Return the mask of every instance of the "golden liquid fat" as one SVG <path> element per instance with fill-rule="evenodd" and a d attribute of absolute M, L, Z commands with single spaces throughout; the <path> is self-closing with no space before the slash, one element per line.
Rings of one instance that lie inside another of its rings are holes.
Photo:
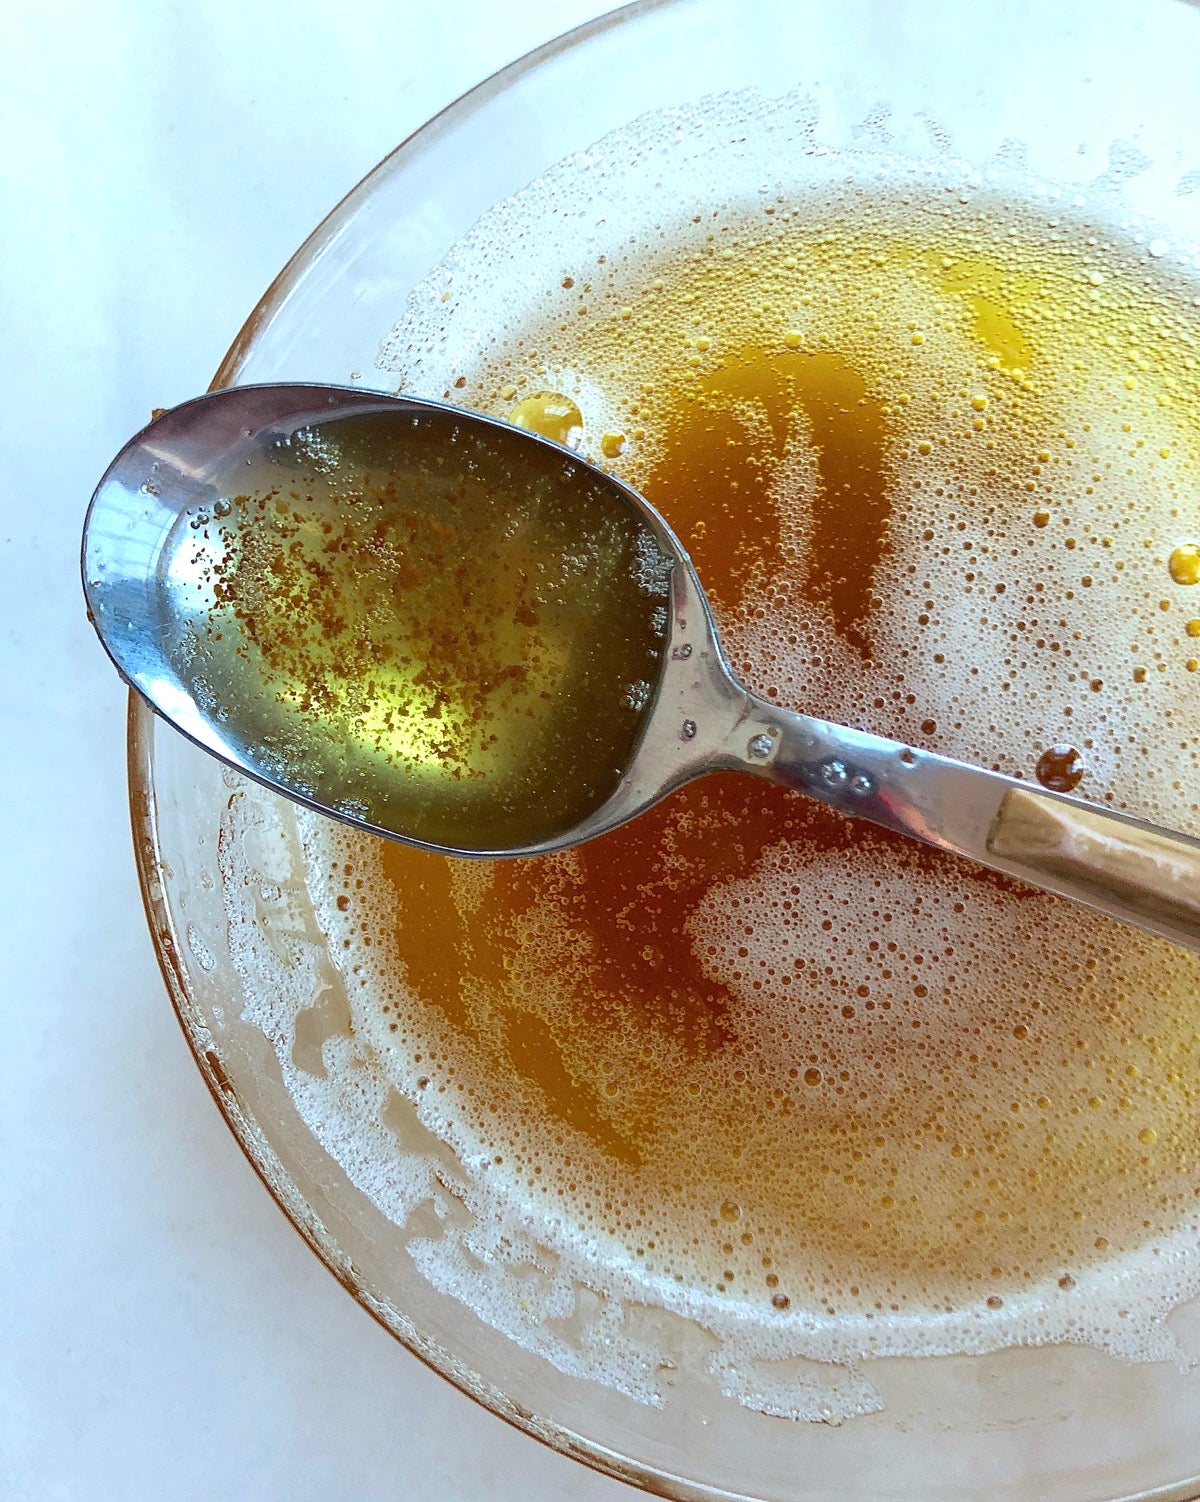
<path fill-rule="evenodd" d="M 468 429 L 445 411 L 390 408 L 322 418 L 284 436 L 259 436 L 230 461 L 237 490 L 192 519 L 197 587 L 213 597 L 187 666 L 193 690 L 230 716 L 260 757 L 293 787 L 371 823 L 437 846 L 485 850 L 522 848 L 568 830 L 606 801 L 624 774 L 646 719 L 661 666 L 670 568 L 650 530 L 625 503 L 554 448 L 519 441 L 508 427 Z"/>

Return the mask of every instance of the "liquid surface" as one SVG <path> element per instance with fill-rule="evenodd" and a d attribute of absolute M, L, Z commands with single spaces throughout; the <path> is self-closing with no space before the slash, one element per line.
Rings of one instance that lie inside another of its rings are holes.
<path fill-rule="evenodd" d="M 762 1376 L 771 1361 L 991 1350 L 1019 1342 L 1076 1341 L 1139 1359 L 1174 1355 L 1164 1316 L 1200 1287 L 1200 958 L 747 777 L 693 783 L 627 827 L 560 857 L 484 867 L 440 859 L 305 821 L 309 889 L 346 981 L 346 1011 L 314 1006 L 297 1027 L 295 1067 L 332 1082 L 344 1054 L 376 1081 L 399 1136 L 408 1110 L 467 1167 L 458 1191 L 480 1228 L 427 1256 L 427 1276 L 549 1359 L 645 1397 L 657 1389 L 603 1321 L 568 1353 L 554 1331 L 564 1285 L 686 1316 L 714 1336 L 723 1390 L 769 1412 L 827 1416 L 872 1406 L 859 1387 L 816 1400 L 800 1379 Z M 390 348 L 398 383 L 518 420 L 567 422 L 585 453 L 617 469 L 667 514 L 697 564 L 736 672 L 764 697 L 1030 779 L 1070 780 L 1082 796 L 1200 834 L 1197 596 L 1187 559 L 1199 536 L 1200 326 L 1192 287 L 1100 221 L 929 181 L 886 188 L 870 184 L 718 202 L 564 264 L 515 321 L 497 327 L 495 287 L 512 224 L 547 211 L 537 192 L 483 227 L 412 305 Z M 520 1281 L 503 1281 L 513 1236 L 525 1247 Z"/>
<path fill-rule="evenodd" d="M 260 765 L 316 799 L 408 837 L 451 848 L 506 850 L 531 845 L 573 827 L 607 800 L 628 764 L 653 701 L 665 628 L 669 564 L 637 514 L 558 451 L 517 441 L 505 430 L 462 430 L 446 412 L 382 412 L 322 419 L 285 437 L 259 441 L 238 459 L 233 493 L 190 523 L 197 540 L 193 565 L 213 594 L 188 670 L 194 692 L 235 725 Z"/>

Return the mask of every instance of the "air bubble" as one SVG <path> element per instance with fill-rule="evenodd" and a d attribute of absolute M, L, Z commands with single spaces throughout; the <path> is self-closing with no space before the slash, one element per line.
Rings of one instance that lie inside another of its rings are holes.
<path fill-rule="evenodd" d="M 573 399 L 558 392 L 541 391 L 517 401 L 508 414 L 508 421 L 515 425 L 532 431 L 570 448 L 578 448 L 582 441 L 584 428 L 583 415 L 578 405 Z"/>
<path fill-rule="evenodd" d="M 1076 748 L 1066 744 L 1055 744 L 1041 755 L 1035 767 L 1036 779 L 1051 792 L 1070 793 L 1076 788 L 1084 776 L 1086 769 L 1082 756 Z"/>
<path fill-rule="evenodd" d="M 1168 566 L 1171 578 L 1178 585 L 1189 586 L 1200 584 L 1200 544 L 1190 542 L 1177 546 L 1170 555 Z"/>

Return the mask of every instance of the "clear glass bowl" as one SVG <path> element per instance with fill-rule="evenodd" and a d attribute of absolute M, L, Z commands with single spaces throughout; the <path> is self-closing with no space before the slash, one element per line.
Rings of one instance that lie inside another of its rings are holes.
<path fill-rule="evenodd" d="M 768 99 L 798 90 L 817 101 L 815 145 L 835 151 L 866 126 L 886 132 L 888 148 L 918 170 L 949 152 L 986 175 L 996 162 L 1013 162 L 1064 197 L 1103 176 L 1109 214 L 1162 239 L 1185 269 L 1200 238 L 1199 14 L 1179 0 L 1070 0 L 1053 6 L 935 0 L 782 0 L 745 7 L 714 0 L 649 0 L 614 13 L 512 65 L 451 106 L 390 156 L 344 201 L 283 270 L 235 342 L 214 384 L 297 379 L 391 385 L 376 361 L 412 290 L 484 212 L 558 162 L 642 114 L 752 87 Z M 498 1414 L 568 1455 L 663 1496 L 797 1502 L 826 1497 L 1061 1500 L 1200 1495 L 1200 1377 L 1173 1362 L 1126 1364 L 1092 1350 L 1058 1346 L 981 1356 L 871 1362 L 884 1410 L 839 1425 L 780 1422 L 730 1400 L 681 1349 L 669 1402 L 657 1409 L 560 1370 L 521 1348 L 427 1281 L 412 1258 L 413 1225 L 398 1227 L 312 1134 L 284 1083 L 268 1017 L 244 995 L 222 892 L 228 775 L 133 700 L 130 715 L 130 781 L 136 848 L 149 920 L 169 990 L 197 1062 L 231 1128 L 281 1207 L 346 1288 L 412 1351 Z M 273 946 L 256 956 L 268 994 L 273 965 L 283 985 L 321 962 L 320 943 L 287 840 L 255 853 Z M 1200 1355 L 1200 1310 L 1190 1305 L 1171 1317 L 1183 1349 Z M 278 823 L 286 835 L 292 813 L 280 804 Z"/>

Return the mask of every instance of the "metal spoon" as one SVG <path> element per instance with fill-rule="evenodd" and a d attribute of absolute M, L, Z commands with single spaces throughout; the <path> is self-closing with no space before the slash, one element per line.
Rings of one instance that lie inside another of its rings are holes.
<path fill-rule="evenodd" d="M 738 684 L 725 660 L 701 585 L 682 546 L 655 509 L 629 488 L 538 436 L 440 404 L 328 386 L 276 385 L 231 388 L 184 404 L 160 417 L 122 449 L 95 491 L 85 522 L 82 567 L 90 618 L 120 674 L 161 715 L 206 750 L 277 792 L 353 825 L 401 840 L 460 855 L 531 856 L 566 848 L 616 828 L 693 778 L 721 770 L 750 771 L 833 806 L 1200 950 L 1200 841 L 1012 778 L 768 703 Z M 189 521 L 220 500 L 240 453 L 272 436 L 285 445 L 314 424 L 365 416 L 403 431 L 441 434 L 449 456 L 459 435 L 497 447 L 516 468 L 554 457 L 564 486 L 582 485 L 637 514 L 669 566 L 668 607 L 659 674 L 635 749 L 618 782 L 566 826 L 543 829 L 536 841 L 474 848 L 456 839 L 429 839 L 380 818 L 378 809 L 340 796 L 333 772 L 316 795 L 311 781 L 291 775 L 223 708 L 198 695 L 186 669 L 197 616 L 185 551 L 196 544 Z"/>

